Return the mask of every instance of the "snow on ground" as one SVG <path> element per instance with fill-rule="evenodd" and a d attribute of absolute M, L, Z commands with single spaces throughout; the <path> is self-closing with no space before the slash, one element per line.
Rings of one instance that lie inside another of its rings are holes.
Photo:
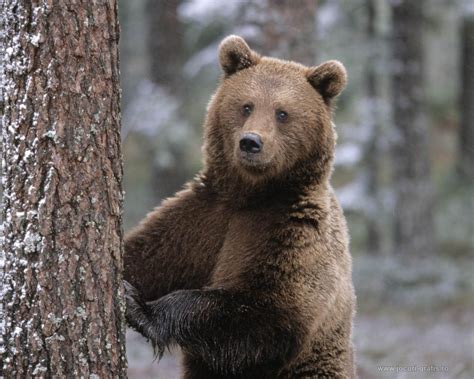
<path fill-rule="evenodd" d="M 153 360 L 153 351 L 151 345 L 139 334 L 129 329 L 127 329 L 127 340 L 128 375 L 129 379 L 150 379 L 154 378 L 167 379 L 181 379 L 181 361 L 180 352 L 177 350 L 172 353 L 166 353 L 162 359 L 158 362 Z"/>
<path fill-rule="evenodd" d="M 356 318 L 354 332 L 354 336 L 360 379 L 398 378 L 417 378 L 470 379 L 474 377 L 474 369 L 472 353 L 474 349 L 474 315 L 471 309 L 460 307 L 447 307 L 443 310 L 423 311 L 414 311 L 396 307 L 384 308 L 380 311 L 373 314 L 360 313 Z"/>

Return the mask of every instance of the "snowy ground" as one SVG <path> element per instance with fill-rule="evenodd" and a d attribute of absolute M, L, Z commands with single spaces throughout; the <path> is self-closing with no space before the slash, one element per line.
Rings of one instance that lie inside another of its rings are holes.
<path fill-rule="evenodd" d="M 127 342 L 128 372 L 128 377 L 131 379 L 149 379 L 153 378 L 166 379 L 176 379 L 180 378 L 180 354 L 178 350 L 172 354 L 167 353 L 159 362 L 153 360 L 153 351 L 151 347 L 141 335 L 129 329 L 127 332 Z"/>
<path fill-rule="evenodd" d="M 357 351 L 357 359 L 360 379 L 397 378 L 417 378 L 470 379 L 474 378 L 473 354 L 474 350 L 474 314 L 472 310 L 460 307 L 442 311 L 424 312 L 395 309 L 386 309 L 371 315 L 361 314 L 355 321 L 355 340 Z"/>
<path fill-rule="evenodd" d="M 427 264 L 419 271 L 404 272 L 392 262 L 376 260 L 370 264 L 364 259 L 355 259 L 355 282 L 358 289 L 358 310 L 354 328 L 354 337 L 359 375 L 360 379 L 396 378 L 400 379 L 411 378 L 474 379 L 474 305 L 472 287 L 472 262 L 459 262 L 454 266 L 438 262 L 434 265 Z M 129 331 L 127 338 L 127 346 L 129 365 L 129 379 L 150 378 L 171 379 L 180 378 L 180 352 L 165 356 L 159 363 L 153 361 L 151 347 L 136 333 Z M 378 268 L 379 277 L 373 274 L 371 265 Z M 389 271 L 393 274 L 390 278 Z"/>

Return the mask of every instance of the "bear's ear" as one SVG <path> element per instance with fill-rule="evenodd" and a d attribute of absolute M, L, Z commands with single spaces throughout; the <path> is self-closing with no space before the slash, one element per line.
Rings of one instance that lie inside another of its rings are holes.
<path fill-rule="evenodd" d="M 220 64 L 226 76 L 229 76 L 240 70 L 250 67 L 258 63 L 260 56 L 249 48 L 245 40 L 238 36 L 234 35 L 230 35 L 221 42 L 219 48 L 219 58 Z"/>
<path fill-rule="evenodd" d="M 322 96 L 325 102 L 329 104 L 331 100 L 340 94 L 347 84 L 347 73 L 344 65 L 340 62 L 335 60 L 331 60 L 314 67 L 309 68 L 307 72 L 307 78 L 310 83 Z"/>

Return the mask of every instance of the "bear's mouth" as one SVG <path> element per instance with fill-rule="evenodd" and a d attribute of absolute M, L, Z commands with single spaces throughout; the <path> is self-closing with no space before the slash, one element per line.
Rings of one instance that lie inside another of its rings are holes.
<path fill-rule="evenodd" d="M 239 157 L 240 164 L 246 169 L 250 171 L 257 172 L 262 172 L 268 169 L 270 162 L 263 159 L 260 153 L 255 154 L 253 153 L 240 152 Z"/>

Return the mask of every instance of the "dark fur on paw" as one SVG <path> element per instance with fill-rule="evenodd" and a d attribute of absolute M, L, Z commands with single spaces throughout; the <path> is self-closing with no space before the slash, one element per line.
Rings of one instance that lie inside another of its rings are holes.
<path fill-rule="evenodd" d="M 123 283 L 125 291 L 125 296 L 133 299 L 141 305 L 145 305 L 145 303 L 142 299 L 142 297 L 138 290 L 126 280 L 123 280 Z"/>
<path fill-rule="evenodd" d="M 126 312 L 125 314 L 127 322 L 132 328 L 145 335 L 145 331 L 144 327 L 150 322 L 149 317 L 149 313 L 145 302 L 142 300 L 138 290 L 125 280 L 124 282 L 126 306 Z"/>
<path fill-rule="evenodd" d="M 162 356 L 165 348 L 158 337 L 158 331 L 152 318 L 152 313 L 150 308 L 142 298 L 138 290 L 127 281 L 123 281 L 125 290 L 126 310 L 125 314 L 128 325 L 135 330 L 151 341 L 153 346 L 155 358 L 160 359 Z"/>

